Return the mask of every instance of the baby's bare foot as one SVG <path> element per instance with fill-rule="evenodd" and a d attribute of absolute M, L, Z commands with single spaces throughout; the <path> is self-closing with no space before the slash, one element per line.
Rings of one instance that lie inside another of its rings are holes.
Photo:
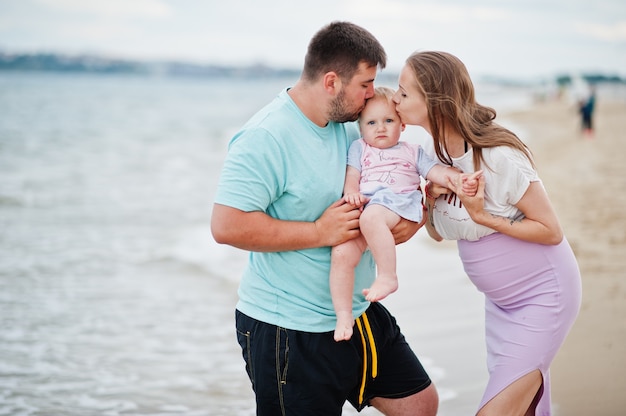
<path fill-rule="evenodd" d="M 336 342 L 347 340 L 351 338 L 353 334 L 353 330 L 354 320 L 352 316 L 352 312 L 350 311 L 345 313 L 341 312 L 337 313 L 337 320 L 336 327 L 334 333 L 334 338 Z"/>
<path fill-rule="evenodd" d="M 369 289 L 364 289 L 363 292 L 367 301 L 376 302 L 382 300 L 390 294 L 396 291 L 398 287 L 398 282 L 396 277 L 392 276 L 378 276 L 372 285 Z"/>
<path fill-rule="evenodd" d="M 335 330 L 334 334 L 334 338 L 337 342 L 350 340 L 353 334 L 353 329 L 352 325 L 347 325 L 340 326 L 338 325 Z"/>

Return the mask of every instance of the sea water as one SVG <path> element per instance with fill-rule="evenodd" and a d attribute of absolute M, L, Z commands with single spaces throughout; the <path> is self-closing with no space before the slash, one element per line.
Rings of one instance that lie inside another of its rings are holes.
<path fill-rule="evenodd" d="M 238 279 L 246 260 L 246 253 L 214 243 L 209 226 L 213 196 L 229 138 L 253 113 L 295 79 L 246 80 L 53 73 L 1 72 L 0 77 L 0 415 L 40 415 L 254 415 L 254 401 L 234 333 L 234 309 Z M 399 249 L 399 270 L 406 274 L 422 273 L 433 280 L 401 281 L 401 291 L 389 297 L 390 306 L 439 388 L 443 414 L 472 413 L 484 384 L 481 332 L 481 304 L 462 274 L 454 249 L 433 248 L 428 241 L 416 237 Z M 529 103 L 529 91 L 504 94 L 496 87 L 484 89 L 488 104 L 518 107 Z M 432 268 L 411 261 L 415 249 L 441 261 Z M 446 286 L 446 300 L 432 295 L 440 285 Z M 458 352 L 475 353 L 470 366 Z M 347 406 L 345 414 L 357 414 Z M 414 131 L 416 141 L 424 134 Z"/>

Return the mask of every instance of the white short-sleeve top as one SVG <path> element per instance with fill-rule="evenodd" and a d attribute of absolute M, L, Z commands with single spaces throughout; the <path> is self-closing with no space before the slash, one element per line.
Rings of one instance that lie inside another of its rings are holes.
<path fill-rule="evenodd" d="M 513 219 L 523 218 L 523 213 L 515 206 L 523 196 L 532 181 L 541 181 L 537 173 L 524 153 L 507 146 L 498 146 L 481 150 L 484 160 L 481 166 L 485 180 L 485 209 L 492 214 Z M 436 230 L 445 240 L 469 240 L 473 241 L 496 231 L 473 222 L 458 198 L 455 194 L 450 193 L 439 197 L 435 202 L 433 213 L 433 218 Z M 475 171 L 473 164 L 473 150 L 471 149 L 459 158 L 452 158 L 453 165 L 467 174 Z M 425 151 L 432 157 L 436 158 L 432 140 L 427 140 L 424 146 Z"/>

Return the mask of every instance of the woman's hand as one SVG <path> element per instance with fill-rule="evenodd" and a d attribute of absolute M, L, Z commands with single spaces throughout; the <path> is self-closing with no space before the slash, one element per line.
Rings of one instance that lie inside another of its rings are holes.
<path fill-rule="evenodd" d="M 481 216 L 486 214 L 484 207 L 484 200 L 485 180 L 484 176 L 480 175 L 476 178 L 478 184 L 475 195 L 471 196 L 464 191 L 463 183 L 464 183 L 463 175 L 460 174 L 456 182 L 448 181 L 448 188 L 457 195 L 463 205 L 473 221 L 480 224 L 480 220 Z"/>
<path fill-rule="evenodd" d="M 456 184 L 448 183 L 455 191 L 473 221 L 502 233 L 525 241 L 549 245 L 559 244 L 563 238 L 563 232 L 557 216 L 541 183 L 536 181 L 530 183 L 525 193 L 515 206 L 523 215 L 517 218 L 509 218 L 489 213 L 484 209 L 485 185 L 485 178 L 480 176 L 476 196 L 471 197 L 463 192 L 460 180 Z"/>

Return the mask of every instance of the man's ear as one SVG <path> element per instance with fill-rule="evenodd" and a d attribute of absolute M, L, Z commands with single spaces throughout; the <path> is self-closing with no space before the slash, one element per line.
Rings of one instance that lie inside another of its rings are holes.
<path fill-rule="evenodd" d="M 325 74 L 323 80 L 324 88 L 328 93 L 333 95 L 337 95 L 341 89 L 342 83 L 340 78 L 334 71 L 330 71 Z"/>

